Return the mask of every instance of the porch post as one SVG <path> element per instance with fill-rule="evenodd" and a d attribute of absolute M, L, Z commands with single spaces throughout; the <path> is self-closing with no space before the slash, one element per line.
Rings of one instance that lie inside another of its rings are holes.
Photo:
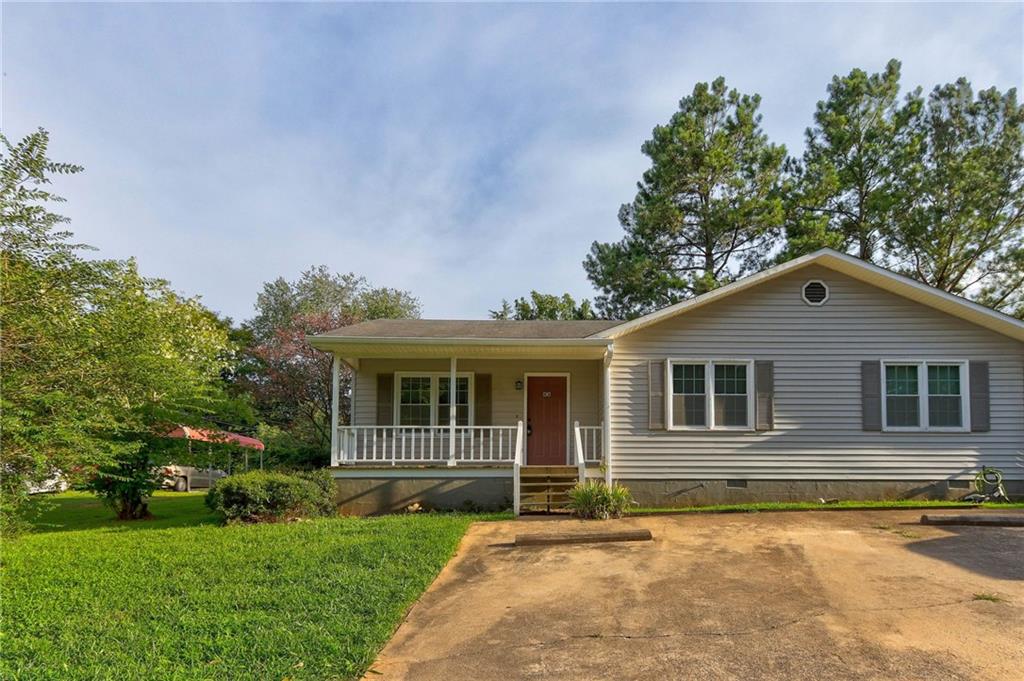
<path fill-rule="evenodd" d="M 449 405 L 449 455 L 448 466 L 456 466 L 455 451 L 455 434 L 457 421 L 456 414 L 456 385 L 457 359 L 453 356 L 450 360 Z"/>
<path fill-rule="evenodd" d="M 605 469 L 605 483 L 610 487 L 612 483 L 612 454 L 611 431 L 611 411 L 610 407 L 611 393 L 611 363 L 613 352 L 613 348 L 610 343 L 604 355 L 603 365 L 604 369 L 603 384 L 603 406 L 602 441 Z"/>
<path fill-rule="evenodd" d="M 339 465 L 339 439 L 338 435 L 339 421 L 339 403 L 340 369 L 340 358 L 337 354 L 333 354 L 332 365 L 331 410 L 331 466 Z"/>

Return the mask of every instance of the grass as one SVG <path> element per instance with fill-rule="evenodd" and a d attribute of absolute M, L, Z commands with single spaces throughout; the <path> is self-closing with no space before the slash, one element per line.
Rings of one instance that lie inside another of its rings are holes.
<path fill-rule="evenodd" d="M 356 679 L 365 671 L 410 606 L 443 567 L 471 522 L 489 517 L 457 514 L 421 514 L 370 519 L 332 518 L 294 524 L 220 526 L 203 504 L 203 494 L 158 494 L 151 505 L 153 520 L 119 522 L 94 498 L 74 493 L 55 496 L 55 504 L 35 520 L 35 531 L 4 543 L 0 603 L 3 625 L 0 676 L 5 679 Z"/>
<path fill-rule="evenodd" d="M 666 508 L 640 508 L 633 510 L 630 514 L 696 513 L 763 512 L 782 511 L 830 510 L 834 509 L 851 510 L 868 510 L 932 508 L 977 508 L 1024 509 L 1024 502 L 978 504 L 966 502 L 935 500 L 893 500 L 891 501 L 840 501 L 835 503 L 825 504 L 818 502 L 762 502 Z"/>
<path fill-rule="evenodd" d="M 983 592 L 973 594 L 973 600 L 978 601 L 986 601 L 996 603 L 1006 602 L 1006 599 L 994 593 Z"/>

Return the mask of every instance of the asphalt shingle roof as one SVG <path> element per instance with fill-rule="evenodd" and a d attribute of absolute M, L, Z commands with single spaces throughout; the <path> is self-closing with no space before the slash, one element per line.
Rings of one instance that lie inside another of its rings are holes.
<path fill-rule="evenodd" d="M 474 339 L 581 339 L 622 323 L 614 320 L 572 320 L 568 321 L 536 320 L 523 321 L 511 320 L 438 320 L 416 319 L 382 319 L 368 321 L 336 329 L 319 336 L 324 338 L 431 338 Z"/>

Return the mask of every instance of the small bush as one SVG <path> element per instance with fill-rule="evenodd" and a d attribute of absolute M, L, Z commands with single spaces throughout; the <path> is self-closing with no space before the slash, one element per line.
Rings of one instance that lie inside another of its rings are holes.
<path fill-rule="evenodd" d="M 291 474 L 262 471 L 252 471 L 226 477 L 216 481 L 207 494 L 206 503 L 210 509 L 223 515 L 227 521 L 258 522 L 275 522 L 289 518 L 331 515 L 334 511 L 333 486 L 327 471 L 313 473 Z"/>
<path fill-rule="evenodd" d="M 120 520 L 137 520 L 151 517 L 148 506 L 148 502 L 154 492 L 160 485 L 160 479 L 155 465 L 147 451 L 143 450 L 123 457 L 111 465 L 99 468 L 86 485 L 86 489 L 99 497 L 108 506 L 113 508 Z"/>
<path fill-rule="evenodd" d="M 599 481 L 581 482 L 569 491 L 569 506 L 573 513 L 581 518 L 594 519 L 601 519 L 618 518 L 625 514 L 633 503 L 631 494 L 627 488 L 617 484 L 610 487 Z"/>

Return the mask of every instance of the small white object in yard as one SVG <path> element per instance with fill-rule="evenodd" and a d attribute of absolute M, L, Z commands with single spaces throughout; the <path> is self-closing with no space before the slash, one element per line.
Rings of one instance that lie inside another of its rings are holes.
<path fill-rule="evenodd" d="M 421 512 L 422 508 L 419 502 L 414 502 L 414 503 L 406 507 L 405 511 L 408 513 L 414 513 Z"/>
<path fill-rule="evenodd" d="M 826 499 L 824 498 L 819 498 L 819 503 L 824 505 L 837 504 L 839 501 L 839 499 L 835 498 Z"/>

